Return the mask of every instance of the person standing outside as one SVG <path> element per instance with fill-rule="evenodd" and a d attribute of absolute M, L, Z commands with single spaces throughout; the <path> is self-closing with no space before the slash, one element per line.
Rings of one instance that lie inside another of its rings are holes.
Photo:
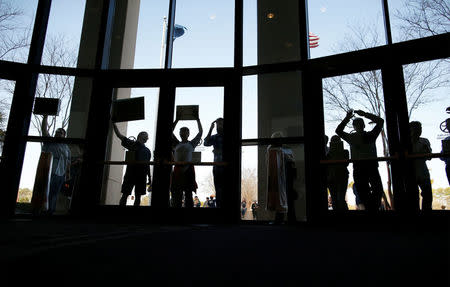
<path fill-rule="evenodd" d="M 61 143 L 55 143 L 47 142 L 43 144 L 42 149 L 43 152 L 50 152 L 52 155 L 52 166 L 50 184 L 49 194 L 48 199 L 48 214 L 51 215 L 55 212 L 58 194 L 62 189 L 64 183 L 70 179 L 70 175 L 71 153 L 69 148 L 67 144 Z M 41 125 L 42 135 L 45 137 L 50 137 L 48 129 L 48 115 L 44 115 Z M 58 138 L 66 138 L 66 131 L 62 128 L 57 128 L 53 137 Z"/>
<path fill-rule="evenodd" d="M 449 153 L 450 151 L 450 135 L 443 139 L 442 142 L 442 148 L 441 153 Z M 441 157 L 440 159 L 445 162 L 445 169 L 447 177 L 450 186 L 450 157 Z M 448 133 L 450 133 L 450 118 L 447 118 L 445 122 L 445 127 L 443 131 L 445 131 Z"/>
<path fill-rule="evenodd" d="M 374 159 L 365 161 L 355 161 L 353 164 L 353 171 L 354 183 L 360 199 L 366 210 L 372 211 L 376 211 L 380 208 L 383 189 L 380 175 L 378 170 L 378 166 L 376 146 L 376 140 L 382 129 L 384 121 L 381 117 L 359 110 L 349 110 L 346 116 L 336 129 L 335 133 L 350 145 L 351 160 L 357 160 Z M 350 133 L 344 132 L 344 128 L 355 114 L 364 117 L 375 123 L 375 127 L 370 132 L 364 131 L 365 125 L 364 120 L 359 117 L 354 118 L 352 122 L 354 133 Z"/>
<path fill-rule="evenodd" d="M 344 163 L 338 163 L 330 164 L 327 168 L 327 181 L 332 201 L 332 206 L 333 210 L 337 210 L 342 211 L 348 210 L 348 206 L 345 199 L 348 183 L 349 173 L 347 169 L 348 162 Z M 343 148 L 343 143 L 339 137 L 340 136 L 335 135 L 331 137 L 329 151 L 326 157 L 327 160 L 349 160 L 349 151 Z"/>
<path fill-rule="evenodd" d="M 212 122 L 208 133 L 204 140 L 204 146 L 213 146 L 214 162 L 217 163 L 223 161 L 223 128 L 224 118 L 219 118 Z M 224 166 L 220 166 L 214 165 L 213 169 L 213 173 L 214 185 L 216 193 L 216 205 L 220 206 L 222 198 L 225 182 L 225 170 Z M 217 133 L 213 135 L 211 135 L 214 128 L 215 125 Z"/>
<path fill-rule="evenodd" d="M 422 158 L 420 159 L 415 159 L 413 162 L 415 175 L 415 180 L 418 187 L 420 187 L 422 199 L 422 210 L 432 210 L 432 189 L 429 171 L 425 161 L 430 159 L 428 158 Z M 422 133 L 422 127 L 420 122 L 416 121 L 412 121 L 409 125 L 410 130 L 411 142 L 412 154 L 427 154 L 432 152 L 431 146 L 429 140 L 425 138 L 420 137 Z M 414 201 L 415 209 L 418 209 L 419 205 L 418 194 L 414 194 Z"/>
<path fill-rule="evenodd" d="M 140 206 L 141 196 L 146 194 L 147 178 L 148 176 L 148 184 L 151 184 L 150 168 L 148 164 L 127 164 L 124 178 L 121 190 L 122 195 L 118 205 L 125 206 L 128 198 L 134 188 L 135 195 L 134 206 Z M 114 122 L 113 124 L 114 132 L 121 141 L 121 145 L 134 154 L 133 160 L 147 162 L 151 160 L 151 151 L 144 145 L 148 140 L 148 132 L 143 131 L 138 134 L 136 141 L 128 138 L 121 134 Z"/>
<path fill-rule="evenodd" d="M 185 164 L 181 165 L 175 165 L 172 173 L 171 182 L 171 187 L 173 207 L 182 207 L 183 192 L 185 197 L 185 207 L 192 208 L 193 206 L 192 192 L 196 192 L 198 186 L 195 179 L 195 170 L 193 164 Z M 200 143 L 203 131 L 200 120 L 197 115 L 196 121 L 198 128 L 198 133 L 190 142 L 189 140 L 190 130 L 186 127 L 181 127 L 179 133 L 181 140 L 180 142 L 173 133 L 172 135 L 173 147 L 173 157 L 176 162 L 183 162 L 185 163 L 192 162 L 192 154 L 195 149 Z M 178 117 L 173 125 L 173 131 L 179 121 Z"/>

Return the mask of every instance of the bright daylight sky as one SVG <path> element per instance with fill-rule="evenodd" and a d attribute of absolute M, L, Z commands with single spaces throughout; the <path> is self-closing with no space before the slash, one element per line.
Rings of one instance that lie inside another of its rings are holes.
<path fill-rule="evenodd" d="M 198 67 L 229 67 L 233 66 L 234 22 L 234 0 L 177 0 L 176 23 L 184 26 L 188 29 L 183 36 L 175 40 L 173 56 L 173 68 Z M 318 48 L 311 49 L 311 57 L 315 58 L 335 54 L 334 51 L 350 32 L 349 27 L 369 22 L 383 36 L 383 19 L 380 0 L 327 0 L 321 1 L 309 0 L 309 30 L 320 37 Z M 169 0 L 152 1 L 148 0 L 141 0 L 135 60 L 135 68 L 159 68 L 160 58 L 163 16 L 167 15 Z M 78 49 L 85 1 L 61 0 L 53 0 L 48 31 L 48 35 L 64 35 Z M 223 114 L 223 87 L 213 88 L 178 88 L 176 96 L 176 105 L 189 104 L 200 104 L 200 115 L 205 137 L 212 121 Z M 446 100 L 449 90 L 442 89 L 434 92 L 437 100 L 418 109 L 411 119 L 421 121 L 423 126 L 423 136 L 430 140 L 434 152 L 441 151 L 440 140 L 443 135 L 438 125 L 448 116 L 445 112 L 445 107 L 450 105 L 450 101 Z M 158 89 L 132 89 L 132 97 L 145 96 L 146 107 L 146 119 L 142 121 L 130 122 L 128 128 L 128 136 L 136 136 L 139 131 L 144 130 L 149 132 L 150 139 L 147 144 L 153 153 Z M 243 138 L 257 138 L 257 76 L 244 77 L 243 84 L 244 112 L 243 117 Z M 257 65 L 257 43 L 256 0 L 244 0 L 244 65 Z M 40 150 L 39 144 L 33 143 L 28 145 L 22 178 L 21 187 L 33 188 L 34 176 Z M 428 162 L 435 188 L 448 186 L 445 175 L 443 162 L 437 159 Z M 204 200 L 209 194 L 203 183 L 206 176 L 211 173 L 212 167 L 196 168 L 200 199 Z M 243 148 L 243 167 L 257 169 L 256 148 Z M 15 0 L 13 4 L 21 6 L 30 19 L 36 8 L 37 0 Z M 202 151 L 202 161 L 213 161 L 212 149 L 201 146 L 196 149 Z M 400 7 L 404 0 L 389 1 L 392 25 L 397 23 L 392 14 L 394 10 Z M 196 122 L 181 122 L 175 132 L 183 125 L 189 126 L 192 138 L 197 132 Z M 326 123 L 326 135 L 332 136 L 337 123 Z M 399 38 L 399 31 L 393 27 L 394 42 Z M 385 177 L 385 166 L 380 163 L 380 173 Z M 381 143 L 378 143 L 378 156 L 381 156 Z M 30 134 L 37 133 L 30 130 Z"/>

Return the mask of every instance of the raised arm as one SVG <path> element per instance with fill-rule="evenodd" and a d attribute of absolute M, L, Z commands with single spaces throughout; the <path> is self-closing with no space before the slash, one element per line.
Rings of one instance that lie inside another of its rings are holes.
<path fill-rule="evenodd" d="M 361 116 L 365 117 L 369 119 L 375 123 L 377 124 L 375 125 L 381 125 L 381 127 L 384 123 L 384 120 L 380 117 L 374 114 L 369 113 L 359 110 L 358 109 L 355 113 Z"/>
<path fill-rule="evenodd" d="M 197 136 L 201 137 L 203 133 L 203 131 L 201 123 L 199 118 L 197 118 L 197 121 L 196 119 L 198 128 L 199 131 Z"/>
<path fill-rule="evenodd" d="M 125 136 L 121 134 L 116 124 L 117 123 L 112 123 L 114 131 L 117 137 L 122 141 L 125 137 Z"/>
<path fill-rule="evenodd" d="M 348 134 L 344 132 L 344 129 L 345 127 L 353 116 L 353 111 L 351 110 L 349 111 L 348 111 L 346 116 L 342 121 L 337 127 L 335 131 L 338 136 L 344 139 Z"/>
<path fill-rule="evenodd" d="M 48 130 L 48 115 L 44 115 L 42 120 L 41 125 L 42 136 L 48 137 L 50 136 Z"/>
<path fill-rule="evenodd" d="M 199 130 L 197 134 L 191 142 L 195 149 L 195 147 L 200 143 L 203 132 L 202 126 L 200 121 L 198 117 L 196 121 L 197 121 L 198 130 Z"/>
<path fill-rule="evenodd" d="M 217 121 L 213 121 L 211 125 L 208 133 L 204 140 L 204 145 L 207 146 L 211 146 L 210 139 L 213 128 L 214 130 L 214 125 L 216 122 Z"/>

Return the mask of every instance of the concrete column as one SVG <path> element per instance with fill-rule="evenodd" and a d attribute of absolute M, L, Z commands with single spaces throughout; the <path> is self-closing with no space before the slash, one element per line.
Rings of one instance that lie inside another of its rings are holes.
<path fill-rule="evenodd" d="M 140 0 L 130 0 L 126 1 L 117 1 L 116 11 L 114 25 L 113 35 L 111 44 L 111 48 L 110 68 L 115 69 L 132 69 L 134 66 L 135 53 L 139 15 Z M 117 205 L 120 199 L 121 195 L 120 191 L 123 177 L 124 166 L 118 165 L 111 165 L 106 171 L 106 182 L 102 194 L 102 200 L 101 204 L 112 205 Z M 125 157 L 125 150 L 121 145 L 120 140 L 111 132 L 109 160 L 116 161 L 122 161 Z M 121 88 L 115 90 L 114 98 L 119 99 L 131 98 L 131 88 Z M 124 122 L 117 125 L 122 134 L 126 135 L 127 131 L 127 123 Z"/>
<path fill-rule="evenodd" d="M 270 138 L 273 132 L 281 131 L 285 137 L 303 136 L 303 125 L 301 83 L 301 72 L 286 72 L 273 74 L 263 74 L 258 76 L 258 138 Z M 298 1 L 294 0 L 279 1 L 259 0 L 257 8 L 258 18 L 258 64 L 276 63 L 300 60 L 298 12 Z M 297 220 L 304 220 L 306 213 L 305 207 L 304 172 L 304 157 L 303 146 L 295 145 L 290 145 L 296 157 L 297 177 L 295 184 L 296 190 L 299 195 L 295 203 Z M 258 199 L 264 207 L 267 193 L 266 147 L 258 149 L 258 173 L 259 177 L 258 186 Z M 274 214 L 267 212 L 262 215 L 262 219 L 273 219 Z"/>
<path fill-rule="evenodd" d="M 122 0 L 116 2 L 109 63 L 109 68 L 114 69 L 118 69 L 123 68 L 128 69 L 133 68 L 134 62 L 139 12 L 140 4 L 140 0 Z M 98 37 L 100 26 L 100 21 L 104 0 L 87 0 L 83 24 L 77 67 L 82 68 L 94 68 L 96 60 L 96 53 L 98 45 L 102 45 L 104 43 L 98 43 Z M 85 137 L 91 92 L 92 90 L 92 80 L 84 78 L 78 77 L 75 80 L 68 132 L 68 137 Z M 123 171 L 123 166 L 112 166 L 106 169 L 106 184 L 102 194 L 102 200 L 101 204 L 117 204 L 119 200 Z M 111 136 L 109 154 L 107 158 L 111 160 L 124 160 L 124 150 L 115 136 Z M 120 89 L 115 91 L 114 98 L 129 98 L 131 93 L 131 89 Z M 126 135 L 127 123 L 123 123 L 118 125 L 122 133 Z"/>

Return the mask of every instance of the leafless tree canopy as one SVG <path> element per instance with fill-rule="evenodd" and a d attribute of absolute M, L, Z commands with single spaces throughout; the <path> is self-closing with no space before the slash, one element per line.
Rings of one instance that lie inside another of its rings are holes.
<path fill-rule="evenodd" d="M 400 28 L 407 39 L 412 39 L 445 33 L 450 31 L 450 8 L 448 0 L 410 0 L 405 2 L 404 9 L 396 11 L 396 17 L 401 20 L 401 24 Z"/>
<path fill-rule="evenodd" d="M 15 7 L 14 6 L 11 1 L 0 0 L 0 59 L 18 61 L 24 62 L 26 60 L 24 54 L 25 50 L 24 48 L 28 47 L 31 39 L 31 30 L 30 26 L 32 22 L 28 24 L 21 23 L 20 19 L 24 19 L 24 15 L 23 11 Z"/>
<path fill-rule="evenodd" d="M 0 0 L 0 59 L 21 62 L 26 62 L 27 54 L 31 37 L 33 17 L 27 18 L 23 11 L 19 9 L 14 5 L 14 1 L 10 1 Z M 50 133 L 52 134 L 56 128 L 62 127 L 65 128 L 68 124 L 72 95 L 74 77 L 59 75 L 40 74 L 36 91 L 36 97 L 58 98 L 61 102 L 60 116 L 49 118 L 49 123 Z M 72 67 L 76 66 L 76 50 L 64 35 L 47 35 L 43 56 L 42 63 L 46 65 Z M 10 81 L 0 81 L 0 91 L 2 95 L 0 99 L 0 129 L 5 129 L 7 115 L 10 107 L 10 101 L 14 92 L 15 83 Z M 41 116 L 34 116 L 32 122 L 32 126 L 41 134 Z"/>
<path fill-rule="evenodd" d="M 68 124 L 70 113 L 70 109 L 72 98 L 72 94 L 74 81 L 74 77 L 63 75 L 40 74 L 38 81 L 38 85 L 36 91 L 36 97 L 51 98 L 56 98 L 60 100 L 60 112 L 58 117 L 52 117 L 48 119 L 49 133 L 53 134 L 56 129 L 61 127 L 66 128 Z M 54 66 L 60 66 L 71 67 L 76 65 L 76 52 L 67 41 L 64 36 L 59 36 L 55 37 L 51 36 L 47 39 L 43 56 L 43 63 Z M 34 128 L 39 131 L 40 136 L 42 134 L 41 127 L 41 116 L 34 116 L 32 122 Z"/>
<path fill-rule="evenodd" d="M 385 118 L 381 75 L 380 71 L 371 71 L 360 73 L 325 79 L 324 84 L 325 107 L 328 121 L 340 121 L 350 108 L 361 108 Z M 403 40 L 448 32 L 450 27 L 450 12 L 448 1 L 442 0 L 413 0 L 404 2 L 404 9 L 396 11 L 395 16 L 401 21 L 399 27 L 403 32 Z M 438 96 L 433 93 L 437 88 L 450 86 L 450 71 L 449 62 L 445 60 L 438 60 L 429 62 L 412 64 L 403 67 L 409 114 L 411 116 L 420 107 L 434 100 L 439 100 Z M 350 28 L 351 33 L 345 36 L 343 41 L 337 44 L 334 49 L 336 53 L 354 51 L 384 45 L 383 39 L 374 27 L 368 24 L 363 25 L 359 24 Z"/>

